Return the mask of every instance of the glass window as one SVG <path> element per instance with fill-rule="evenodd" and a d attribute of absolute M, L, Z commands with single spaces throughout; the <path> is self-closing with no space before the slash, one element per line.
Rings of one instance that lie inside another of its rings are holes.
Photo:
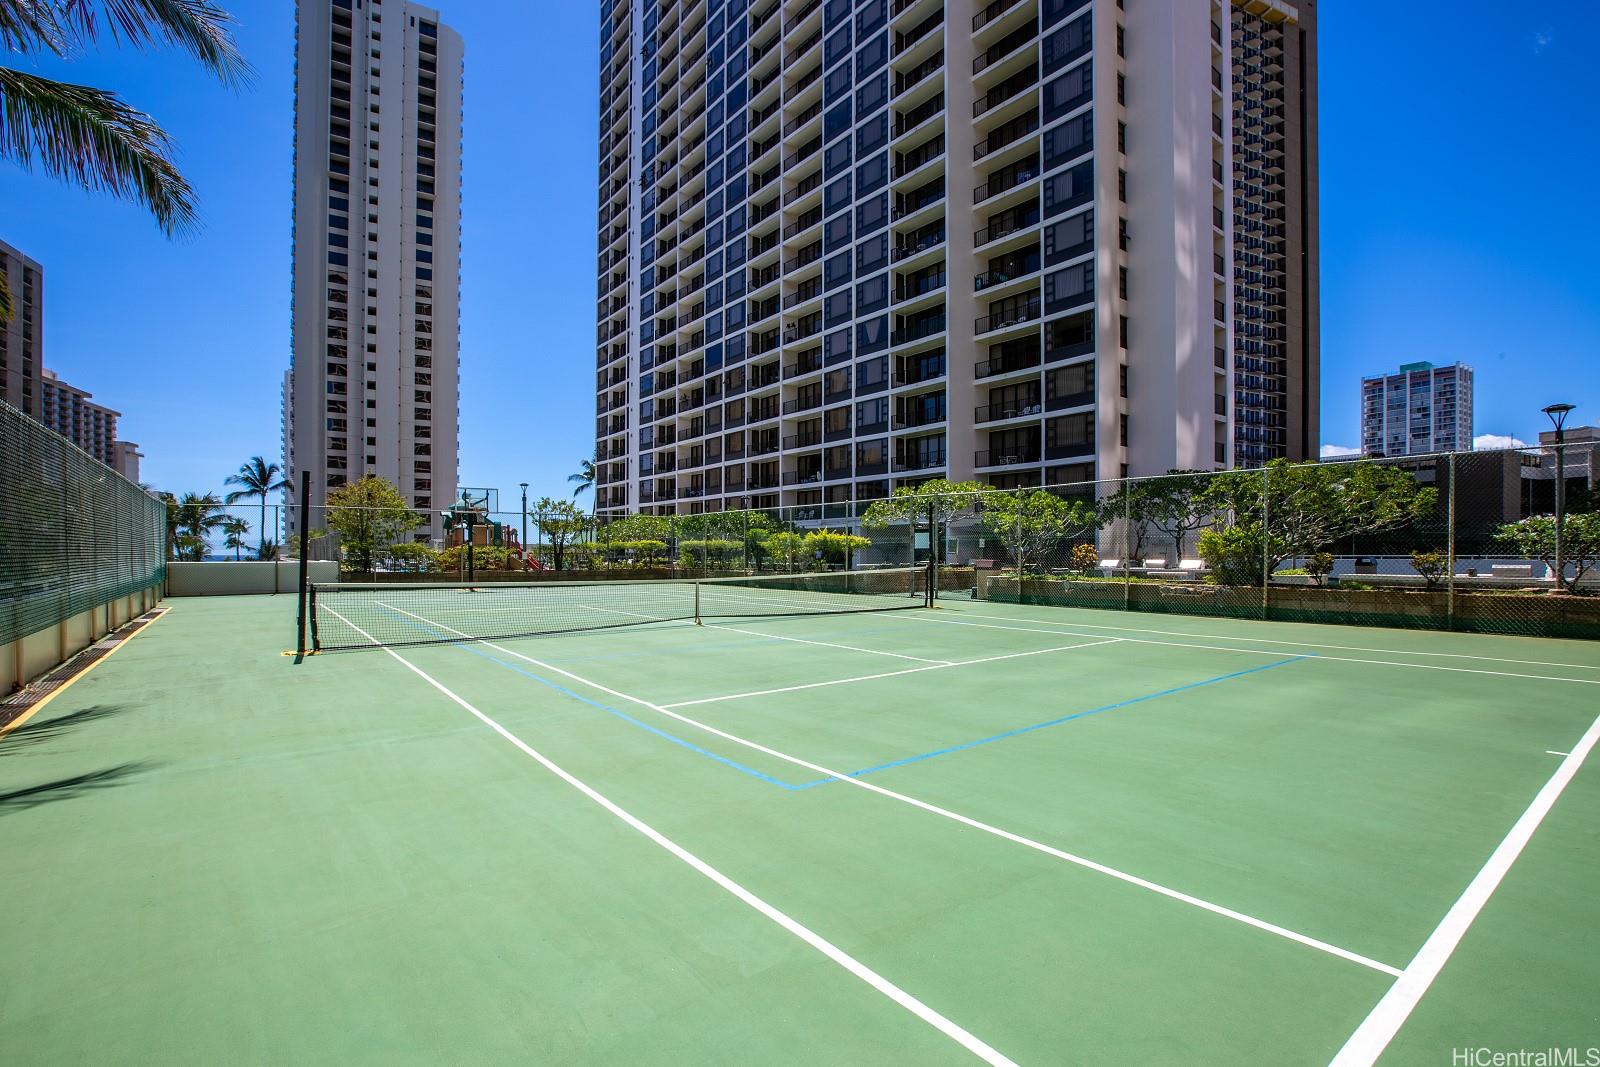
<path fill-rule="evenodd" d="M 886 35 L 879 34 L 865 40 L 857 51 L 856 68 L 858 81 L 864 80 L 867 76 L 878 71 L 887 61 L 888 44 Z"/>
<path fill-rule="evenodd" d="M 1043 74 L 1049 75 L 1087 54 L 1092 48 L 1092 10 L 1045 36 L 1042 45 L 1042 56 Z"/>
<path fill-rule="evenodd" d="M 1046 275 L 1044 287 L 1045 310 L 1046 314 L 1094 300 L 1094 262 L 1090 261 L 1068 267 Z"/>
<path fill-rule="evenodd" d="M 866 115 L 884 106 L 888 100 L 888 72 L 882 72 L 864 82 L 856 93 L 856 109 L 859 114 Z"/>
<path fill-rule="evenodd" d="M 828 334 L 824 340 L 824 357 L 826 362 L 830 364 L 847 359 L 852 354 L 851 331 L 847 328 Z"/>
<path fill-rule="evenodd" d="M 844 288 L 828 296 L 825 301 L 824 306 L 825 327 L 832 328 L 848 321 L 851 317 L 851 289 Z"/>
<path fill-rule="evenodd" d="M 851 202 L 851 177 L 847 174 L 832 181 L 824 189 L 824 212 L 830 214 L 848 206 Z"/>
<path fill-rule="evenodd" d="M 852 276 L 849 252 L 845 252 L 825 260 L 824 271 L 824 284 L 826 288 L 830 289 L 849 282 Z"/>
<path fill-rule="evenodd" d="M 888 221 L 888 197 L 886 193 L 859 202 L 856 208 L 857 230 L 864 234 L 872 232 L 886 225 Z"/>
<path fill-rule="evenodd" d="M 881 28 L 887 21 L 887 5 L 886 0 L 864 0 L 856 13 L 856 29 L 858 37 L 862 37 Z"/>
<path fill-rule="evenodd" d="M 1048 123 L 1089 103 L 1092 98 L 1092 60 L 1084 62 L 1044 85 L 1042 95 L 1042 121 Z"/>
<path fill-rule="evenodd" d="M 888 180 L 888 153 L 881 153 L 865 160 L 859 165 L 856 172 L 857 190 L 858 195 L 865 196 L 885 186 Z"/>
<path fill-rule="evenodd" d="M 1052 170 L 1081 156 L 1092 149 L 1093 125 L 1093 111 L 1090 110 L 1065 122 L 1047 129 L 1043 136 L 1043 166 L 1046 171 Z"/>
<path fill-rule="evenodd" d="M 1089 202 L 1093 195 L 1093 161 L 1090 160 L 1046 177 L 1043 183 L 1043 196 L 1044 214 L 1046 218 L 1058 215 Z"/>
<path fill-rule="evenodd" d="M 889 343 L 889 321 L 887 316 L 880 316 L 857 324 L 857 341 L 856 348 L 858 354 L 868 354 L 884 350 Z"/>
<path fill-rule="evenodd" d="M 829 253 L 848 247 L 851 241 L 851 214 L 847 211 L 828 221 L 824 227 L 824 250 Z"/>
<path fill-rule="evenodd" d="M 860 242 L 857 246 L 857 273 L 863 275 L 873 272 L 887 265 L 889 256 L 889 238 L 887 232 Z"/>
<path fill-rule="evenodd" d="M 824 64 L 830 67 L 841 59 L 848 57 L 852 44 L 852 35 L 850 26 L 847 22 L 827 37 L 824 46 Z"/>
<path fill-rule="evenodd" d="M 856 133 L 857 155 L 865 157 L 888 144 L 889 134 L 888 114 L 884 112 L 865 122 L 858 128 Z"/>
<path fill-rule="evenodd" d="M 866 314 L 884 309 L 888 303 L 888 274 L 881 274 L 856 284 L 856 296 L 859 313 Z"/>
<path fill-rule="evenodd" d="M 849 137 L 844 137 L 835 142 L 826 149 L 824 159 L 825 173 L 830 177 L 848 172 L 852 161 L 852 146 Z M 848 112 L 850 104 L 847 102 L 841 106 Z M 848 127 L 848 114 L 845 121 Z M 831 137 L 832 133 L 825 135 Z"/>
<path fill-rule="evenodd" d="M 1046 265 L 1053 265 L 1092 251 L 1094 246 L 1093 222 L 1094 214 L 1093 209 L 1068 217 L 1046 226 L 1044 233 L 1044 250 Z"/>

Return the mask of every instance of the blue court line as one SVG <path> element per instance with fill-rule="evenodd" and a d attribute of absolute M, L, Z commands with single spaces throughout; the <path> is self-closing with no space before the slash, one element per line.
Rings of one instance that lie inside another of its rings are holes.
<path fill-rule="evenodd" d="M 730 758 L 718 754 L 643 721 L 616 708 L 582 695 L 568 688 L 491 654 L 471 643 L 455 643 L 455 647 L 486 659 L 579 702 L 602 711 L 697 754 L 703 756 L 762 781 L 791 791 L 804 788 L 766 774 Z M 447 631 L 420 623 L 395 612 L 396 616 L 406 625 L 437 637 L 448 638 L 452 636 Z"/>
<path fill-rule="evenodd" d="M 1099 714 L 1259 673 L 1315 657 L 1311 654 L 1303 654 L 1074 713 L 954 745 L 898 759 L 847 773 L 853 778 L 966 750 Z M 600 710 L 690 751 L 787 791 L 801 791 L 838 781 L 833 777 L 824 777 L 796 784 L 788 782 L 711 751 L 606 704 L 588 697 L 489 653 L 470 642 L 455 642 L 455 647 L 486 659 L 586 705 Z M 396 612 L 407 626 L 441 637 L 450 637 L 447 631 L 405 618 Z"/>
<path fill-rule="evenodd" d="M 1033 732 L 1075 720 L 1150 701 L 1164 697 L 1262 672 L 1314 657 L 1310 655 L 1299 655 L 1252 668 L 1223 675 L 1071 714 L 935 750 L 898 759 L 849 773 L 849 777 L 858 778 L 868 774 L 974 748 L 983 745 Z M 832 776 L 803 782 L 794 788 L 807 789 L 837 781 Z"/>

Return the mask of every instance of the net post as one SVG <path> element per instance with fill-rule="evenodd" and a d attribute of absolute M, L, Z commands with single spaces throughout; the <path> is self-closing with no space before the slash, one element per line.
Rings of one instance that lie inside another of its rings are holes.
<path fill-rule="evenodd" d="M 696 626 L 704 626 L 701 611 L 701 581 L 696 579 L 693 583 L 694 599 L 694 621 Z"/>
<path fill-rule="evenodd" d="M 1457 497 L 1456 490 L 1457 482 L 1456 473 L 1457 453 L 1450 452 L 1447 461 L 1448 492 L 1446 513 L 1447 532 L 1446 613 L 1446 630 L 1455 630 L 1455 576 L 1457 564 L 1456 553 L 1456 515 Z"/>
<path fill-rule="evenodd" d="M 1261 525 L 1262 547 L 1262 594 L 1261 605 L 1262 619 L 1269 619 L 1270 611 L 1271 563 L 1270 558 L 1270 526 L 1269 503 L 1270 466 L 1262 466 L 1262 518 Z"/>
<path fill-rule="evenodd" d="M 1128 478 L 1122 478 L 1120 488 L 1123 498 L 1123 543 L 1121 547 L 1123 587 L 1123 611 L 1131 610 L 1131 559 L 1129 555 L 1132 550 L 1132 481 Z"/>
<path fill-rule="evenodd" d="M 296 657 L 297 662 L 306 655 L 306 636 L 309 588 L 309 516 L 310 472 L 308 468 L 301 471 L 299 508 L 300 512 L 298 598 Z M 313 641 L 315 644 L 315 624 L 313 619 Z"/>

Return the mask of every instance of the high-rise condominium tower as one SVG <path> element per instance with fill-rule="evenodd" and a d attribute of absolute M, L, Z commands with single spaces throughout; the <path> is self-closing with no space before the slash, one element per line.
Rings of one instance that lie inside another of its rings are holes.
<path fill-rule="evenodd" d="M 1400 456 L 1471 450 L 1473 446 L 1473 369 L 1461 363 L 1439 367 L 1425 361 L 1402 365 L 1396 373 L 1362 378 L 1362 452 L 1369 456 Z"/>
<path fill-rule="evenodd" d="M 1314 4 L 1307 0 L 819 0 L 607 0 L 602 6 L 597 427 L 600 506 L 610 512 L 836 504 L 886 495 L 897 485 L 938 476 L 1009 486 L 1051 484 L 1314 455 L 1316 439 Z"/>
<path fill-rule="evenodd" d="M 41 265 L 10 245 L 0 242 L 0 276 L 6 281 L 11 297 L 12 313 L 8 320 L 0 323 L 0 400 L 36 419 L 40 419 L 43 384 L 42 348 L 44 279 Z"/>
<path fill-rule="evenodd" d="M 463 44 L 432 9 L 400 0 L 298 0 L 296 60 L 293 363 L 285 381 L 284 464 L 297 491 L 301 469 L 311 471 L 311 505 L 321 505 L 329 491 L 372 472 L 389 480 L 430 524 L 417 528 L 418 539 L 439 535 L 439 513 L 456 495 L 459 265 Z"/>

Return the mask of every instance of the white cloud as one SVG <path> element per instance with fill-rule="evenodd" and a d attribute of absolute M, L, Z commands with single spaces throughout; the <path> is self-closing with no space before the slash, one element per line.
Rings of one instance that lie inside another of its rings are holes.
<path fill-rule="evenodd" d="M 1542 29 L 1535 32 L 1532 39 L 1533 49 L 1535 54 L 1541 53 L 1552 43 L 1553 35 L 1551 31 L 1547 29 Z"/>
<path fill-rule="evenodd" d="M 1483 434 L 1473 437 L 1473 450 L 1498 450 L 1529 447 L 1529 443 L 1510 435 L 1492 434 Z"/>
<path fill-rule="evenodd" d="M 1320 458 L 1325 459 L 1339 458 L 1360 455 L 1360 450 L 1353 447 L 1334 444 L 1322 444 L 1320 450 Z"/>

